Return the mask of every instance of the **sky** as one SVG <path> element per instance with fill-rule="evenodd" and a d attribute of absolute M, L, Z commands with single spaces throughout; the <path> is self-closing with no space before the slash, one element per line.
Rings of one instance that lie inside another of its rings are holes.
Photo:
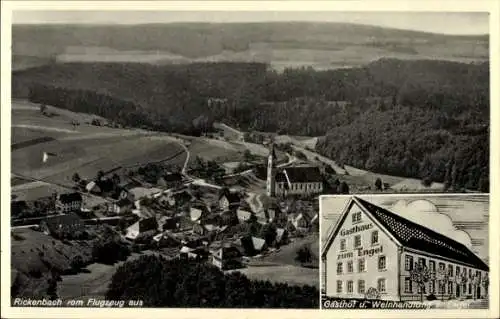
<path fill-rule="evenodd" d="M 380 196 L 360 195 L 360 197 L 374 204 L 385 208 L 410 220 L 433 230 L 462 243 L 486 261 L 488 257 L 488 237 L 489 203 L 488 196 L 463 196 L 443 195 L 435 196 L 423 195 L 419 196 L 411 195 L 386 195 Z M 335 225 L 342 211 L 352 196 L 333 196 L 322 198 L 321 209 L 321 238 L 323 243 Z"/>
<path fill-rule="evenodd" d="M 489 24 L 488 13 L 478 12 L 340 12 L 329 12 L 267 11 L 170 11 L 13 11 L 13 24 L 44 24 L 48 23 L 67 24 L 135 24 L 185 22 L 209 22 L 216 23 L 239 22 L 304 21 L 354 23 L 401 29 L 436 33 L 469 35 L 480 34 L 489 34 Z"/>

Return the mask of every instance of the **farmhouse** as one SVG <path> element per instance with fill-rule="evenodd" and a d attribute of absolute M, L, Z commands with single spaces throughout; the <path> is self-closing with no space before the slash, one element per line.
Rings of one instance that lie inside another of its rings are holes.
<path fill-rule="evenodd" d="M 319 167 L 313 166 L 302 166 L 279 168 L 276 167 L 276 155 L 274 150 L 274 146 L 272 146 L 268 157 L 267 178 L 266 185 L 267 195 L 271 197 L 282 197 L 290 195 L 310 196 L 311 195 L 323 193 L 323 179 Z"/>
<path fill-rule="evenodd" d="M 229 244 L 224 244 L 219 248 L 212 253 L 212 264 L 222 270 L 234 269 L 242 267 L 242 255 L 240 251 L 236 247 Z"/>
<path fill-rule="evenodd" d="M 241 200 L 238 194 L 237 193 L 229 192 L 224 192 L 219 198 L 219 208 L 223 211 L 233 210 L 237 209 L 240 205 Z"/>
<path fill-rule="evenodd" d="M 123 198 L 117 201 L 112 204 L 112 211 L 117 214 L 125 214 L 123 213 L 131 212 L 134 206 L 134 203 L 130 200 L 127 198 Z"/>
<path fill-rule="evenodd" d="M 83 199 L 80 193 L 76 192 L 73 193 L 61 194 L 57 194 L 56 204 L 55 202 L 56 211 L 60 213 L 64 213 L 81 210 Z"/>
<path fill-rule="evenodd" d="M 380 299 L 398 301 L 420 300 L 421 296 L 435 295 L 436 297 L 477 298 L 487 295 L 487 286 L 480 284 L 488 274 L 489 268 L 482 260 L 461 243 L 357 197 L 352 197 L 346 206 L 339 220 L 330 233 L 322 251 L 323 279 L 326 296 L 341 298 L 363 298 L 368 290 L 377 291 L 380 295 Z"/>
<path fill-rule="evenodd" d="M 45 219 L 40 222 L 40 227 L 41 231 L 48 235 L 59 236 L 64 233 L 75 233 L 84 230 L 84 223 L 78 215 L 74 213 L 71 213 L 63 215 L 55 216 Z"/>
<path fill-rule="evenodd" d="M 157 231 L 158 225 L 155 217 L 151 217 L 153 218 L 148 218 L 142 219 L 138 221 L 126 229 L 126 233 L 125 238 L 132 240 L 134 240 L 154 235 Z"/>

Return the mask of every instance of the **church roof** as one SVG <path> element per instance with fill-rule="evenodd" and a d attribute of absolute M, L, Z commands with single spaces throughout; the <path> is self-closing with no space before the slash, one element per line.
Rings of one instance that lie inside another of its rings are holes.
<path fill-rule="evenodd" d="M 305 167 L 288 167 L 283 170 L 289 178 L 291 183 L 301 183 L 322 182 L 322 176 L 320 171 L 318 167 L 313 166 Z"/>
<path fill-rule="evenodd" d="M 475 268 L 487 271 L 489 270 L 488 265 L 469 249 L 464 245 L 448 237 L 387 210 L 357 197 L 353 197 L 353 201 L 363 208 L 393 236 L 402 246 L 429 253 L 460 262 Z M 325 254 L 331 244 L 327 242 L 326 248 L 323 254 Z M 333 242 L 333 236 L 328 240 Z"/>

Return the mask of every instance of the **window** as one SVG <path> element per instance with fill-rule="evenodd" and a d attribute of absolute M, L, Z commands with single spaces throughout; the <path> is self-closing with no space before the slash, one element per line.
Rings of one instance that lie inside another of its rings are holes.
<path fill-rule="evenodd" d="M 445 268 L 445 264 L 441 262 L 439 264 L 439 270 L 444 270 Z"/>
<path fill-rule="evenodd" d="M 404 280 L 404 289 L 405 293 L 412 293 L 413 291 L 412 286 L 412 282 L 410 278 L 411 277 L 406 277 Z"/>
<path fill-rule="evenodd" d="M 342 281 L 338 280 L 337 283 L 337 293 L 342 293 Z"/>
<path fill-rule="evenodd" d="M 478 271 L 478 277 L 480 283 L 481 281 L 481 273 L 482 272 Z"/>
<path fill-rule="evenodd" d="M 352 219 L 352 223 L 356 223 L 361 222 L 361 212 L 355 212 L 354 214 L 353 212 Z"/>
<path fill-rule="evenodd" d="M 439 294 L 445 294 L 445 286 L 441 284 L 440 286 L 439 284 Z"/>
<path fill-rule="evenodd" d="M 418 293 L 422 293 L 424 294 L 426 293 L 426 289 L 425 285 L 421 286 L 419 284 L 418 289 Z"/>
<path fill-rule="evenodd" d="M 459 277 L 460 275 L 460 267 L 458 266 L 457 265 L 455 271 L 456 269 L 456 276 Z"/>
<path fill-rule="evenodd" d="M 358 262 L 358 272 L 364 272 L 366 270 L 365 267 L 365 259 L 359 259 Z"/>
<path fill-rule="evenodd" d="M 386 290 L 386 280 L 383 278 L 377 280 L 377 288 L 379 292 L 384 293 Z"/>
<path fill-rule="evenodd" d="M 353 293 L 353 281 L 351 280 L 350 279 L 347 283 L 347 292 L 349 293 Z"/>
<path fill-rule="evenodd" d="M 352 273 L 353 271 L 353 261 L 348 261 L 347 266 L 347 271 L 348 273 Z"/>
<path fill-rule="evenodd" d="M 365 293 L 365 281 L 363 280 L 358 280 L 358 293 L 363 294 Z"/>
<path fill-rule="evenodd" d="M 346 239 L 341 239 L 340 245 L 340 249 L 342 250 L 346 250 Z"/>
<path fill-rule="evenodd" d="M 425 259 L 423 258 L 418 258 L 418 264 L 421 268 L 422 267 L 426 265 Z"/>
<path fill-rule="evenodd" d="M 384 256 L 379 256 L 378 261 L 378 269 L 381 270 L 385 270 L 386 268 L 386 257 Z"/>
<path fill-rule="evenodd" d="M 453 275 L 453 265 L 449 264 L 448 267 L 448 274 L 451 278 Z"/>
<path fill-rule="evenodd" d="M 429 266 L 430 270 L 434 272 L 436 270 L 436 266 L 435 261 L 430 260 L 429 262 Z"/>
<path fill-rule="evenodd" d="M 434 294 L 435 292 L 435 281 L 430 281 L 429 286 L 429 293 L 430 293 Z"/>
<path fill-rule="evenodd" d="M 343 270 L 343 263 L 341 262 L 339 263 L 337 263 L 337 274 L 342 274 Z"/>
<path fill-rule="evenodd" d="M 468 276 L 468 278 L 471 278 L 472 276 L 472 271 L 473 270 L 469 269 Z"/>
<path fill-rule="evenodd" d="M 374 245 L 378 243 L 378 231 L 373 231 L 371 235 L 371 241 L 372 245 Z"/>
<path fill-rule="evenodd" d="M 357 235 L 354 237 L 355 241 L 355 248 L 360 247 L 361 245 L 361 236 L 359 235 Z"/>
<path fill-rule="evenodd" d="M 407 255 L 405 255 L 405 270 L 409 271 L 413 269 L 413 256 Z"/>

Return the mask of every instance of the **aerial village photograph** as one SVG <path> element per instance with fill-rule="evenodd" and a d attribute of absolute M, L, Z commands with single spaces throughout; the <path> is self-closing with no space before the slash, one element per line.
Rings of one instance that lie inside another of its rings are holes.
<path fill-rule="evenodd" d="M 323 298 L 363 298 L 374 287 L 381 300 L 472 300 L 482 306 L 488 295 L 487 236 L 487 199 L 476 194 L 489 192 L 489 38 L 487 13 L 406 12 L 136 11 L 17 11 L 12 13 L 10 247 L 11 307 L 29 307 L 301 308 L 319 309 Z M 453 226 L 470 235 L 467 247 L 408 218 L 387 203 L 395 200 L 391 193 L 418 193 L 434 207 L 446 206 Z M 413 258 L 408 267 L 447 267 L 452 281 L 467 270 L 468 277 L 457 286 L 420 286 L 405 272 L 405 256 Z M 348 261 L 360 252 L 369 257 L 360 275 L 348 275 Z M 340 232 L 319 236 L 323 219 L 334 222 L 332 215 L 343 216 Z M 460 207 L 472 202 L 482 207 L 463 220 Z M 456 197 L 431 197 L 433 193 L 462 193 L 464 203 L 450 204 Z M 379 281 L 375 260 L 381 263 L 380 256 L 384 256 L 385 281 Z M 343 201 L 320 213 L 320 195 L 326 201 Z M 372 232 L 378 230 L 380 245 L 365 243 Z M 342 259 L 345 275 L 332 271 Z M 364 197 L 357 194 L 384 194 L 389 197 Z M 327 275 L 319 272 L 326 257 Z M 352 241 L 363 233 L 361 245 Z"/>
<path fill-rule="evenodd" d="M 475 309 L 488 308 L 489 274 L 488 262 L 489 258 L 489 194 L 449 194 L 419 195 L 385 194 L 381 195 L 360 195 L 322 196 L 321 200 L 322 282 L 322 309 L 335 308 L 339 305 L 349 307 L 417 309 L 440 308 Z"/>

